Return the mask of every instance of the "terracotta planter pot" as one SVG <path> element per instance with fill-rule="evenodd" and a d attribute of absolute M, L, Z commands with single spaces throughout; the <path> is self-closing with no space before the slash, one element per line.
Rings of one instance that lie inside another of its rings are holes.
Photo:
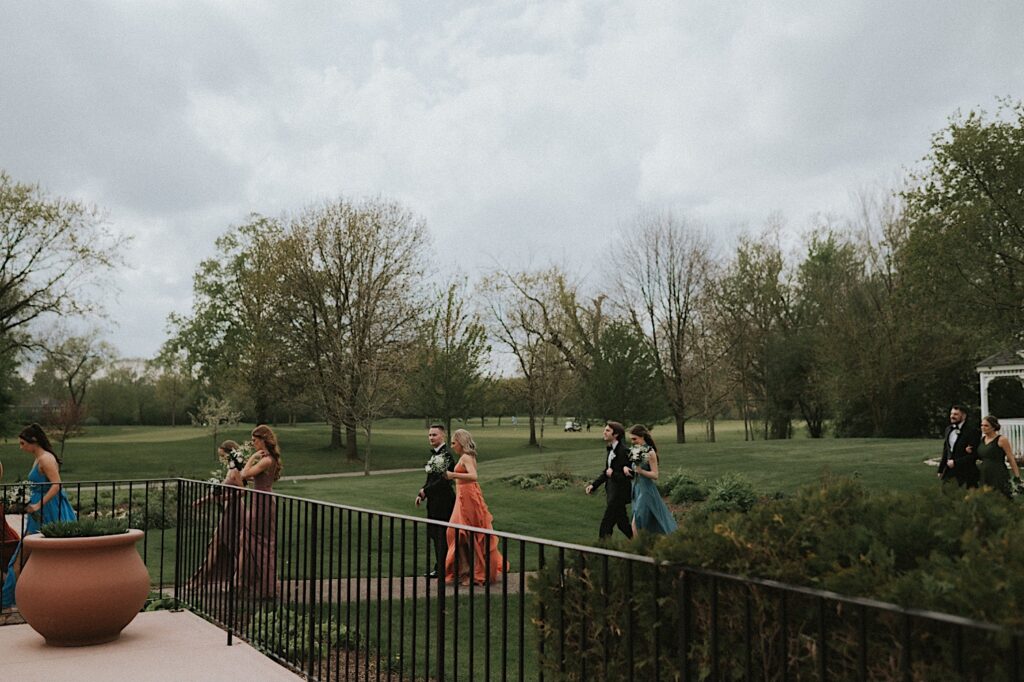
<path fill-rule="evenodd" d="M 53 646 L 80 646 L 103 643 L 117 639 L 124 627 L 128 625 L 144 604 L 149 592 L 149 575 L 134 545 L 143 538 L 143 530 L 132 529 L 123 534 L 81 538 L 46 538 L 39 534 L 27 535 L 23 545 L 29 557 L 16 584 L 16 604 L 26 622 Z"/>

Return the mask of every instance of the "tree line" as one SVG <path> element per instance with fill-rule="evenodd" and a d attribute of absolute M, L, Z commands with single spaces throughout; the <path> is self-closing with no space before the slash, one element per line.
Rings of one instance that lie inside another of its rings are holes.
<path fill-rule="evenodd" d="M 49 283 L 47 304 L 23 280 L 0 290 L 0 322 L 6 342 L 9 405 L 20 361 L 35 357 L 33 380 L 23 388 L 68 420 L 104 420 L 133 395 L 132 421 L 178 423 L 226 401 L 255 421 L 322 419 L 332 425 L 332 445 L 369 465 L 374 423 L 392 414 L 448 421 L 514 413 L 528 417 L 530 443 L 543 444 L 545 424 L 555 415 L 674 425 L 676 441 L 685 443 L 688 423 L 698 420 L 706 438 L 714 441 L 717 418 L 742 418 L 747 438 L 787 438 L 803 428 L 812 436 L 913 436 L 934 432 L 951 403 L 976 401 L 978 359 L 1024 340 L 1024 104 L 1002 100 L 994 114 L 978 111 L 955 115 L 933 138 L 930 152 L 896 189 L 861 193 L 851 216 L 820 216 L 795 244 L 778 218 L 728 244 L 716 243 L 698 222 L 666 212 L 638 213 L 608 248 L 595 277 L 578 277 L 563 263 L 528 269 L 495 266 L 472 281 L 436 267 L 425 222 L 398 202 L 383 198 L 324 201 L 284 216 L 252 215 L 217 238 L 215 256 L 202 262 L 194 273 L 192 311 L 170 316 L 167 343 L 144 367 L 117 366 L 98 337 L 67 335 L 44 342 L 28 333 L 34 318 L 17 306 L 19 297 L 51 314 L 90 313 L 82 299 L 68 296 L 73 276 L 92 276 L 110 266 L 122 246 L 108 235 L 88 253 L 93 260 Z M 24 258 L 23 236 L 60 214 L 99 233 L 101 224 L 87 210 L 0 176 L 4 247 Z M 993 406 L 1023 404 L 1019 385 L 994 384 Z M 29 281 L 47 283 L 38 266 Z M 19 195 L 39 216 L 18 208 Z M 17 274 L 0 269 L 0 285 Z"/>

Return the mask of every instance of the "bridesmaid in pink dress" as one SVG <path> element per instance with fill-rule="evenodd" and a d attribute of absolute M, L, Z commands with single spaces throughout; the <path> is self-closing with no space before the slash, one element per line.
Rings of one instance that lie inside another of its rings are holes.
<path fill-rule="evenodd" d="M 223 582 L 233 580 L 238 551 L 238 528 L 243 514 L 239 506 L 242 501 L 242 496 L 230 488 L 244 488 L 240 470 L 233 465 L 228 454 L 239 449 L 238 443 L 232 440 L 226 440 L 218 447 L 218 454 L 222 460 L 228 461 L 227 472 L 222 484 L 230 487 L 217 489 L 214 493 L 198 499 L 193 505 L 197 506 L 211 502 L 217 502 L 220 507 L 221 516 L 208 547 L 206 558 L 190 580 L 196 584 Z"/>
<path fill-rule="evenodd" d="M 478 585 L 497 581 L 503 571 L 508 572 L 508 566 L 498 549 L 498 538 L 492 535 L 470 533 L 452 528 L 447 530 L 448 550 L 445 565 L 445 582 L 451 584 L 458 580 L 460 584 L 468 584 L 472 568 L 472 580 Z M 456 500 L 450 523 L 492 529 L 493 518 L 485 502 L 478 482 L 476 445 L 468 431 L 459 428 L 453 433 L 452 446 L 456 454 L 460 456 L 454 470 L 446 472 L 447 479 L 456 480 Z M 456 576 L 456 564 L 459 570 Z"/>
<path fill-rule="evenodd" d="M 249 503 L 242 516 L 238 569 L 238 583 L 240 587 L 251 591 L 256 598 L 271 598 L 277 595 L 278 586 L 276 575 L 276 500 L 273 495 L 261 494 L 259 492 L 272 492 L 274 482 L 279 479 L 283 469 L 280 451 L 275 435 L 268 425 L 259 425 L 251 432 L 252 442 L 256 450 L 245 465 L 241 473 L 243 481 L 253 480 L 255 493 L 249 493 Z"/>

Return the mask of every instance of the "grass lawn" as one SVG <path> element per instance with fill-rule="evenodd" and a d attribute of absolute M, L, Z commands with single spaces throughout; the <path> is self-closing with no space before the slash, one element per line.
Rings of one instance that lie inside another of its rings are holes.
<path fill-rule="evenodd" d="M 908 490 L 937 485 L 933 469 L 921 463 L 937 450 L 935 442 L 927 440 L 796 439 L 788 441 L 757 441 L 727 440 L 717 443 L 661 444 L 662 472 L 670 473 L 680 470 L 698 479 L 713 480 L 729 473 L 743 475 L 761 492 L 789 492 L 819 479 L 823 472 L 856 476 L 871 488 Z M 567 434 L 548 439 L 551 449 L 540 452 L 522 446 L 496 430 L 475 433 L 480 449 L 480 479 L 488 505 L 495 518 L 495 528 L 504 531 L 562 541 L 590 544 L 595 538 L 604 506 L 603 493 L 588 498 L 580 488 L 575 490 L 524 490 L 498 480 L 507 476 L 553 469 L 566 470 L 589 479 L 600 473 L 604 449 L 595 434 Z M 346 478 L 283 482 L 275 490 L 292 495 L 366 508 L 414 515 L 418 513 L 412 501 L 425 475 L 409 473 L 365 478 Z"/>

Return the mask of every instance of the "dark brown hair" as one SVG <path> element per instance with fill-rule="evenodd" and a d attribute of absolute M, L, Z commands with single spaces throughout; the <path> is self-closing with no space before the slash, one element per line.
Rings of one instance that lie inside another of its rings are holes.
<path fill-rule="evenodd" d="M 987 415 L 984 419 L 984 421 L 988 422 L 991 427 L 997 434 L 1000 430 L 1001 426 L 998 418 L 993 415 Z"/>
<path fill-rule="evenodd" d="M 646 444 L 656 451 L 657 449 L 656 445 L 648 429 L 644 426 L 640 424 L 630 426 L 628 430 L 630 434 L 635 435 L 643 439 Z"/>
<path fill-rule="evenodd" d="M 619 422 L 615 421 L 607 421 L 606 425 L 611 428 L 617 440 L 620 442 L 624 441 L 625 437 L 625 429 L 623 425 Z"/>
<path fill-rule="evenodd" d="M 21 429 L 23 430 L 19 433 L 19 438 L 29 443 L 36 444 L 46 451 L 53 455 L 58 463 L 59 468 L 62 464 L 62 460 L 55 452 L 45 432 L 38 423 L 33 423 Z"/>

